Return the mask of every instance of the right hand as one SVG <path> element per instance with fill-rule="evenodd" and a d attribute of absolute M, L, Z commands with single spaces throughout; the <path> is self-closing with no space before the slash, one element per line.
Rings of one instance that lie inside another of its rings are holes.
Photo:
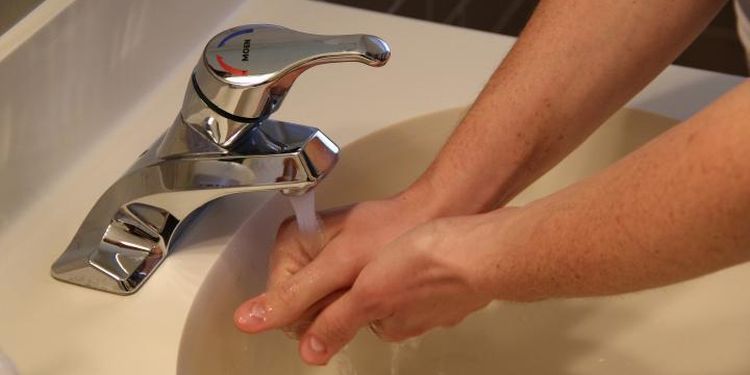
<path fill-rule="evenodd" d="M 359 273 L 380 249 L 412 228 L 436 217 L 436 211 L 430 209 L 425 195 L 404 193 L 389 199 L 363 202 L 349 207 L 335 209 L 322 214 L 323 225 L 322 246 L 310 246 L 304 235 L 300 234 L 295 220 L 287 220 L 279 229 L 276 243 L 269 262 L 269 278 L 266 292 L 245 302 L 235 311 L 235 323 L 239 329 L 252 333 L 275 327 L 284 327 L 298 336 L 303 333 L 321 310 L 336 299 L 341 293 L 351 287 Z M 324 273 L 329 269 L 348 270 L 333 277 Z M 318 267 L 307 267 L 313 263 L 318 263 Z"/>

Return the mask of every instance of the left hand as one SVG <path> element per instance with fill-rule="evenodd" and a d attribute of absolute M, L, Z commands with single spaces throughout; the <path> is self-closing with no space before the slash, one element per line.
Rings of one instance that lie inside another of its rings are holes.
<path fill-rule="evenodd" d="M 487 278 L 492 272 L 486 268 L 495 262 L 494 246 L 486 246 L 495 231 L 496 220 L 491 218 L 496 213 L 435 220 L 417 227 L 392 242 L 374 256 L 361 271 L 350 289 L 322 310 L 300 340 L 300 354 L 307 363 L 320 365 L 325 363 L 354 337 L 359 328 L 374 324 L 381 338 L 390 341 L 398 341 L 421 334 L 434 327 L 455 325 L 470 313 L 487 305 L 494 298 L 490 287 L 485 287 Z M 334 267 L 346 267 L 345 263 L 337 264 L 322 264 L 328 274 L 333 275 L 348 271 Z"/>

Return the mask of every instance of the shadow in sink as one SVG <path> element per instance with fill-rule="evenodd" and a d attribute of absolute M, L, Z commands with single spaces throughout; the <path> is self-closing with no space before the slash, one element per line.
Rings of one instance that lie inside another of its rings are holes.
<path fill-rule="evenodd" d="M 219 198 L 209 202 L 191 213 L 180 228 L 180 232 L 174 236 L 176 240 L 170 247 L 170 255 L 179 252 L 190 251 L 194 248 L 207 249 L 213 251 L 213 246 L 224 246 L 250 216 L 254 216 L 256 211 L 260 211 L 271 198 L 278 193 L 271 191 L 259 191 L 251 193 L 231 195 Z"/>
<path fill-rule="evenodd" d="M 616 297 L 562 300 L 528 304 L 494 303 L 471 316 L 454 328 L 434 330 L 420 338 L 397 346 L 382 343 L 365 330 L 327 368 L 306 367 L 297 356 L 297 343 L 278 332 L 250 336 L 235 330 L 232 320 L 233 310 L 244 300 L 263 291 L 265 284 L 267 258 L 279 224 L 292 213 L 285 197 L 277 196 L 268 201 L 243 224 L 211 270 L 194 301 L 184 329 L 178 360 L 178 370 L 180 374 L 389 374 L 397 375 L 456 374 L 582 374 L 747 373 L 750 369 L 750 359 L 743 350 L 750 341 L 750 294 L 740 286 L 750 284 L 750 268 L 740 267 L 666 288 Z M 410 120 L 375 133 L 344 148 L 339 166 L 318 189 L 318 204 L 323 208 L 387 196 L 405 187 L 425 169 L 462 116 L 462 109 L 454 109 Z M 674 121 L 640 111 L 621 110 L 577 150 L 511 202 L 519 206 L 560 189 L 602 169 L 673 125 Z"/>

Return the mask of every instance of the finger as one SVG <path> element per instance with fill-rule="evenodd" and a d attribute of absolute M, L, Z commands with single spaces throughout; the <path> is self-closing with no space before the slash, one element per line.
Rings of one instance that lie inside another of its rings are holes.
<path fill-rule="evenodd" d="M 267 288 L 271 288 L 279 284 L 293 275 L 312 261 L 318 254 L 322 250 L 322 246 L 326 243 L 323 239 L 318 238 L 313 241 L 311 237 L 317 234 L 304 234 L 300 233 L 297 227 L 296 221 L 290 219 L 281 226 L 277 234 L 273 249 L 272 249 L 269 261 L 269 271 L 267 283 Z M 325 231 L 329 226 L 323 229 Z"/>
<path fill-rule="evenodd" d="M 278 230 L 275 244 L 270 256 L 267 288 L 270 289 L 282 283 L 307 265 L 321 252 L 322 248 L 332 241 L 340 233 L 345 217 L 344 213 L 345 207 L 325 212 L 325 219 L 322 223 L 322 233 L 300 233 L 296 222 L 292 217 L 284 222 Z"/>
<path fill-rule="evenodd" d="M 342 262 L 332 257 L 321 256 L 297 273 L 261 295 L 244 302 L 235 312 L 235 324 L 241 330 L 252 333 L 283 327 L 299 319 L 302 314 L 319 300 L 335 291 L 350 285 L 359 270 L 353 268 L 353 263 Z"/>
<path fill-rule="evenodd" d="M 288 336 L 294 339 L 300 339 L 309 328 L 320 313 L 324 309 L 336 300 L 340 298 L 347 291 L 342 289 L 332 293 L 318 301 L 306 311 L 295 321 L 290 324 L 283 329 Z"/>
<path fill-rule="evenodd" d="M 314 365 L 324 365 L 356 335 L 358 329 L 366 325 L 371 321 L 377 319 L 373 310 L 367 310 L 353 291 L 346 293 L 321 312 L 300 341 L 300 355 L 306 363 Z"/>

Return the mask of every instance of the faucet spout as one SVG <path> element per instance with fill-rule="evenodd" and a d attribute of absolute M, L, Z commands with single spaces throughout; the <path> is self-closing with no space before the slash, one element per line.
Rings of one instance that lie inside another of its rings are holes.
<path fill-rule="evenodd" d="M 222 152 L 205 152 L 206 147 L 181 147 L 187 151 L 159 156 L 160 151 L 182 149 L 169 144 L 182 143 L 187 139 L 201 140 L 202 134 L 178 118 L 169 131 L 137 160 L 133 167 L 102 195 L 86 218 L 65 252 L 52 266 L 52 275 L 57 279 L 118 294 L 130 294 L 135 292 L 168 254 L 174 239 L 192 214 L 208 202 L 227 195 L 259 191 L 280 191 L 288 194 L 305 191 L 316 185 L 334 166 L 338 157 L 338 147 L 316 128 L 269 120 L 251 129 L 236 149 Z"/>

